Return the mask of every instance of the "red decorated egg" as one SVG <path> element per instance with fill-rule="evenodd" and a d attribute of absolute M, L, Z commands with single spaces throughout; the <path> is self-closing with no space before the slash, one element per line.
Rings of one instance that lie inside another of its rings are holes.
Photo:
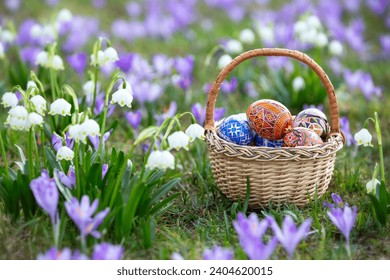
<path fill-rule="evenodd" d="M 283 141 L 283 147 L 291 147 L 308 146 L 312 146 L 320 144 L 324 144 L 321 138 L 313 131 L 307 128 L 301 127 L 295 127 L 284 136 Z"/>
<path fill-rule="evenodd" d="M 292 116 L 288 109 L 284 105 L 279 102 L 273 100 L 267 99 L 263 99 L 255 102 L 250 105 L 247 111 L 247 116 L 250 127 L 260 136 L 266 139 L 271 140 L 278 140 L 283 138 L 283 137 L 292 126 Z"/>
<path fill-rule="evenodd" d="M 328 122 L 326 115 L 321 111 L 315 108 L 310 108 L 300 112 L 296 117 L 293 122 L 293 127 L 304 127 L 310 129 L 319 135 L 320 137 L 325 138 L 328 133 L 329 129 Z"/>

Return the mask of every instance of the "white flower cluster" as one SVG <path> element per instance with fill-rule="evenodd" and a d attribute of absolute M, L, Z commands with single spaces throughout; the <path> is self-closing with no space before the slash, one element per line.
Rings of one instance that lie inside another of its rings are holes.
<path fill-rule="evenodd" d="M 129 83 L 126 82 L 126 86 L 125 88 L 123 83 L 119 86 L 117 91 L 113 93 L 111 101 L 111 104 L 117 104 L 122 107 L 125 106 L 131 108 L 132 105 L 131 104 L 133 100 L 133 91 Z"/>
<path fill-rule="evenodd" d="M 91 57 L 91 65 L 98 66 L 103 66 L 109 63 L 112 63 L 120 59 L 119 58 L 117 51 L 112 47 L 109 47 L 103 51 L 101 50 L 98 51 L 97 55 L 93 54 L 89 57 Z"/>
<path fill-rule="evenodd" d="M 12 43 L 15 39 L 15 34 L 9 30 L 7 29 L 2 29 L 0 26 L 0 41 L 6 44 L 8 43 Z"/>
<path fill-rule="evenodd" d="M 63 160 L 72 161 L 74 157 L 74 153 L 71 149 L 66 146 L 63 146 L 59 148 L 56 155 L 56 159 L 59 161 Z"/>
<path fill-rule="evenodd" d="M 47 52 L 46 51 L 42 51 L 37 55 L 36 62 L 35 60 L 36 65 L 39 65 L 46 68 L 51 68 L 55 70 L 64 70 L 64 66 L 62 58 L 58 55 L 51 55 Z"/>
<path fill-rule="evenodd" d="M 152 169 L 156 168 L 165 170 L 166 168 L 174 169 L 175 165 L 175 158 L 169 150 L 174 149 L 178 150 L 181 148 L 188 150 L 189 143 L 194 141 L 196 138 L 200 139 L 204 139 L 204 128 L 197 124 L 191 124 L 187 129 L 185 133 L 181 131 L 174 132 L 167 138 L 169 146 L 169 149 L 164 151 L 153 151 L 150 155 L 147 162 L 146 167 Z"/>
<path fill-rule="evenodd" d="M 294 24 L 294 34 L 301 42 L 305 43 L 309 43 L 319 47 L 325 47 L 328 43 L 328 39 L 327 35 L 323 32 L 323 27 L 319 19 L 315 15 L 311 15 L 305 17 Z"/>
<path fill-rule="evenodd" d="M 357 144 L 360 145 L 368 146 L 372 146 L 371 142 L 372 140 L 372 136 L 368 130 L 364 128 L 362 129 L 354 135 L 354 138 Z"/>
<path fill-rule="evenodd" d="M 81 124 L 77 124 L 70 126 L 68 131 L 69 133 L 69 138 L 81 142 L 86 143 L 86 138 L 89 136 L 95 137 L 100 135 L 100 126 L 95 120 L 89 119 L 85 121 Z"/>
<path fill-rule="evenodd" d="M 70 110 L 71 112 L 71 104 L 64 99 L 61 98 L 56 100 L 51 104 L 49 114 L 52 115 L 70 116 L 71 115 Z"/>

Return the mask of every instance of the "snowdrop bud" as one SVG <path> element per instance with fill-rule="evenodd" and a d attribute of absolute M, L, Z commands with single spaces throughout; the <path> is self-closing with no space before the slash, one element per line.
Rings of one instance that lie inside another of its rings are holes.
<path fill-rule="evenodd" d="M 300 91 L 300 90 L 305 88 L 305 83 L 304 79 L 300 76 L 296 76 L 298 77 L 295 77 L 292 83 L 293 90 L 296 92 Z"/>
<path fill-rule="evenodd" d="M 91 57 L 91 65 L 98 66 L 102 66 L 105 62 L 105 55 L 103 51 L 101 50 L 99 50 L 97 54 L 97 61 L 95 55 L 96 54 L 93 54 L 89 57 Z"/>
<path fill-rule="evenodd" d="M 306 32 L 302 33 L 299 34 L 299 38 L 302 42 L 313 43 L 316 41 L 318 33 L 316 29 L 312 28 L 309 28 Z"/>
<path fill-rule="evenodd" d="M 34 112 L 33 112 L 28 115 L 28 122 L 29 126 L 42 125 L 43 123 L 43 117 L 40 115 Z"/>
<path fill-rule="evenodd" d="M 60 22 L 69 22 L 71 21 L 73 17 L 71 12 L 67 9 L 64 9 L 60 10 L 60 11 L 57 16 L 57 21 Z"/>
<path fill-rule="evenodd" d="M 218 65 L 219 69 L 222 69 L 228 65 L 232 60 L 231 56 L 226 54 L 220 57 L 218 61 Z"/>
<path fill-rule="evenodd" d="M 71 114 L 70 112 L 71 108 L 71 104 L 69 103 L 64 99 L 61 98 L 56 100 L 51 104 L 49 114 L 54 115 L 59 115 L 66 116 L 66 115 L 70 116 Z"/>
<path fill-rule="evenodd" d="M 5 92 L 2 97 L 2 101 L 1 103 L 5 108 L 10 107 L 14 108 L 13 107 L 17 106 L 18 102 L 17 95 L 11 92 Z"/>
<path fill-rule="evenodd" d="M 30 30 L 30 33 L 31 37 L 36 38 L 38 38 L 42 36 L 43 31 L 41 25 L 37 24 L 34 24 Z"/>
<path fill-rule="evenodd" d="M 244 29 L 240 32 L 239 39 L 240 41 L 245 44 L 253 44 L 255 40 L 255 35 L 253 31 L 249 29 Z"/>
<path fill-rule="evenodd" d="M 169 146 L 170 149 L 174 149 L 178 150 L 181 148 L 188 150 L 188 146 L 189 144 L 190 138 L 188 135 L 181 131 L 177 131 L 173 133 L 167 138 Z"/>
<path fill-rule="evenodd" d="M 294 28 L 294 33 L 299 35 L 300 34 L 305 33 L 309 28 L 306 22 L 301 20 L 299 21 L 297 21 L 294 25 L 293 30 Z"/>
<path fill-rule="evenodd" d="M 85 143 L 86 141 L 86 135 L 83 134 L 81 125 L 80 124 L 76 124 L 69 127 L 68 131 L 68 135 L 69 139 L 73 139 L 78 142 L 82 142 Z"/>
<path fill-rule="evenodd" d="M 343 53 L 343 46 L 339 41 L 335 40 L 334 40 L 330 42 L 329 47 L 329 51 L 332 55 L 339 56 Z"/>
<path fill-rule="evenodd" d="M 118 54 L 116 50 L 112 47 L 108 47 L 104 52 L 105 59 L 106 63 L 110 62 L 114 62 L 118 60 L 119 60 Z"/>
<path fill-rule="evenodd" d="M 28 121 L 28 111 L 22 106 L 17 106 L 11 109 L 10 108 L 9 114 L 5 123 L 10 125 L 11 128 L 15 130 L 25 130 L 29 128 Z"/>
<path fill-rule="evenodd" d="M 315 45 L 319 47 L 323 47 L 327 45 L 328 41 L 328 39 L 326 35 L 327 34 L 322 33 L 318 33 L 314 42 Z"/>
<path fill-rule="evenodd" d="M 0 42 L 0 59 L 4 58 L 5 57 L 4 48 L 3 44 Z"/>
<path fill-rule="evenodd" d="M 126 105 L 127 107 L 131 108 L 131 104 L 133 100 L 133 96 L 132 95 L 128 90 L 124 89 L 118 89 L 117 91 L 113 93 L 111 101 L 111 104 L 115 104 L 116 103 L 120 105 L 122 107 Z"/>
<path fill-rule="evenodd" d="M 85 95 L 88 95 L 93 94 L 94 90 L 94 81 L 90 80 L 86 82 L 83 86 L 83 91 Z"/>
<path fill-rule="evenodd" d="M 27 84 L 27 90 L 31 88 L 35 88 L 38 89 L 37 84 L 33 81 L 28 81 Z"/>
<path fill-rule="evenodd" d="M 192 142 L 197 138 L 203 140 L 204 138 L 204 128 L 198 124 L 194 123 L 196 124 L 191 124 L 186 130 L 185 132 L 189 137 L 190 142 Z"/>
<path fill-rule="evenodd" d="M 312 15 L 310 16 L 306 19 L 307 24 L 311 27 L 318 29 L 319 29 L 323 26 L 322 25 L 320 21 L 317 16 Z"/>
<path fill-rule="evenodd" d="M 71 149 L 66 146 L 62 146 L 62 147 L 58 149 L 56 157 L 57 161 L 65 160 L 70 161 L 72 161 L 74 157 L 74 153 Z"/>
<path fill-rule="evenodd" d="M 40 51 L 42 52 L 38 53 L 35 63 L 36 65 L 40 65 L 44 67 L 48 67 L 49 63 L 49 57 L 47 52 L 45 51 Z"/>
<path fill-rule="evenodd" d="M 371 142 L 372 140 L 372 136 L 367 129 L 364 128 L 362 129 L 354 135 L 354 138 L 357 144 L 360 145 L 368 146 L 372 146 Z"/>
<path fill-rule="evenodd" d="M 243 50 L 243 48 L 241 42 L 237 40 L 229 40 L 226 44 L 226 48 L 225 46 L 226 52 L 227 52 L 231 54 L 237 54 L 242 52 Z"/>
<path fill-rule="evenodd" d="M 15 35 L 9 30 L 3 30 L 2 33 L 0 29 L 0 38 L 2 42 L 7 43 L 12 43 L 14 41 L 15 37 Z"/>
<path fill-rule="evenodd" d="M 64 66 L 62 58 L 58 55 L 54 55 L 51 67 L 55 70 L 64 70 Z"/>
<path fill-rule="evenodd" d="M 156 168 L 165 170 L 166 168 L 174 169 L 175 160 L 173 155 L 168 151 L 152 151 L 150 155 L 146 164 L 146 167 L 152 169 Z"/>
<path fill-rule="evenodd" d="M 39 114 L 44 116 L 45 115 L 46 107 L 46 100 L 40 95 L 34 95 L 30 100 L 30 101 L 33 105 L 36 112 Z"/>
<path fill-rule="evenodd" d="M 380 186 L 380 181 L 376 179 L 372 180 L 371 179 L 368 183 L 367 181 L 366 187 L 367 193 L 375 194 L 376 192 L 376 187 L 379 183 Z"/>
<path fill-rule="evenodd" d="M 100 127 L 98 123 L 94 120 L 91 119 L 87 120 L 81 125 L 81 131 L 85 137 L 88 136 L 92 136 L 92 137 L 101 135 L 100 134 Z"/>

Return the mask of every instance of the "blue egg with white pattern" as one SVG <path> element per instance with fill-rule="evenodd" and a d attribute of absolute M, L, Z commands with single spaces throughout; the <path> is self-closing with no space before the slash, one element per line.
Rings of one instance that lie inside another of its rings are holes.
<path fill-rule="evenodd" d="M 230 142 L 240 145 L 250 145 L 254 142 L 255 133 L 251 129 L 247 120 L 246 113 L 241 113 L 243 114 L 238 114 L 230 116 L 223 120 L 221 122 L 218 129 L 218 135 L 223 139 Z"/>
<path fill-rule="evenodd" d="M 282 147 L 283 141 L 283 139 L 277 140 L 269 140 L 262 137 L 258 135 L 256 135 L 255 140 L 255 146 L 269 147 L 276 148 Z"/>

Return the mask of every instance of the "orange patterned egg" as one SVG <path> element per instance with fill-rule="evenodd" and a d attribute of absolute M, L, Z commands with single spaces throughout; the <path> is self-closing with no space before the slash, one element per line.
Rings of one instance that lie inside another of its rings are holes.
<path fill-rule="evenodd" d="M 323 142 L 319 135 L 313 131 L 307 128 L 301 127 L 297 127 L 295 128 L 294 128 L 285 135 L 283 139 L 283 147 L 292 147 L 307 146 L 311 146 L 321 144 L 323 144 Z"/>
<path fill-rule="evenodd" d="M 263 99 L 255 102 L 250 105 L 247 111 L 247 116 L 250 127 L 260 136 L 266 139 L 271 140 L 278 140 L 283 138 L 283 137 L 288 131 L 292 126 L 292 116 L 288 109 L 284 105 L 279 102 L 273 100 L 267 99 Z"/>

